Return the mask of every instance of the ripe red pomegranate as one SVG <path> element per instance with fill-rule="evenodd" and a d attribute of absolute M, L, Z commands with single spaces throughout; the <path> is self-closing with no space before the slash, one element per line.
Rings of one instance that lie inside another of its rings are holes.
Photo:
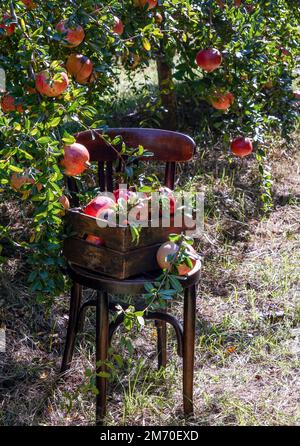
<path fill-rule="evenodd" d="M 48 71 L 42 71 L 36 75 L 36 79 L 35 84 L 36 90 L 41 94 L 50 97 L 54 97 L 58 96 L 64 92 L 67 88 L 69 84 L 69 80 L 67 74 L 64 72 L 59 73 L 59 78 L 57 78 L 57 73 L 52 79 Z"/>
<path fill-rule="evenodd" d="M 5 13 L 6 14 L 3 14 L 3 23 L 0 24 L 0 29 L 3 29 L 5 34 L 3 35 L 7 36 L 11 36 L 14 32 L 16 27 L 16 23 L 5 24 L 7 23 L 5 22 L 12 18 L 10 15 Z M 0 39 L 2 36 L 2 32 L 0 35 Z"/>
<path fill-rule="evenodd" d="M 59 199 L 59 203 L 62 205 L 64 209 L 69 209 L 70 207 L 70 203 L 68 198 L 64 195 L 62 195 Z"/>
<path fill-rule="evenodd" d="M 8 94 L 7 94 L 3 96 L 1 100 L 1 108 L 3 112 L 4 113 L 17 111 L 17 112 L 21 113 L 23 112 L 23 108 L 21 104 L 15 104 L 15 99 L 12 95 Z"/>
<path fill-rule="evenodd" d="M 104 246 L 105 244 L 105 243 L 104 239 L 98 236 L 95 236 L 90 234 L 90 235 L 87 236 L 86 241 L 97 246 Z"/>
<path fill-rule="evenodd" d="M 72 176 L 80 174 L 84 172 L 89 166 L 89 161 L 90 157 L 87 149 L 84 145 L 77 143 L 72 144 L 64 147 L 64 157 L 60 164 L 66 169 L 64 171 L 65 175 Z"/>
<path fill-rule="evenodd" d="M 156 256 L 158 265 L 163 269 L 167 269 L 170 271 L 172 268 L 171 262 L 172 263 L 174 257 L 178 251 L 179 247 L 176 243 L 172 242 L 167 242 L 163 244 L 158 250 Z M 184 263 L 182 263 L 175 268 L 178 275 L 182 276 L 187 274 L 193 269 Z M 197 254 L 193 247 L 189 245 L 186 249 L 191 255 L 196 256 Z M 196 263 L 196 259 L 192 258 L 191 259 L 194 268 Z"/>
<path fill-rule="evenodd" d="M 156 7 L 157 5 L 157 0 L 134 0 L 134 3 L 135 5 L 143 8 L 144 7 L 147 5 L 148 5 L 148 10 L 150 10 Z"/>
<path fill-rule="evenodd" d="M 230 108 L 234 101 L 234 96 L 233 94 L 229 92 L 225 93 L 215 92 L 213 96 L 209 99 L 212 105 L 215 109 L 222 110 L 224 111 Z"/>
<path fill-rule="evenodd" d="M 86 205 L 83 211 L 86 215 L 89 215 L 93 217 L 104 218 L 105 218 L 104 211 L 108 211 L 106 210 L 111 209 L 115 206 L 115 202 L 114 199 L 104 195 L 99 195 Z"/>
<path fill-rule="evenodd" d="M 115 16 L 114 17 L 114 21 L 115 23 L 113 28 L 113 32 L 119 35 L 122 35 L 124 31 L 124 26 L 122 20 Z"/>
<path fill-rule="evenodd" d="M 235 8 L 236 7 L 240 7 L 242 3 L 242 0 L 235 0 L 234 3 Z"/>
<path fill-rule="evenodd" d="M 66 63 L 66 67 L 69 73 L 74 76 L 76 80 L 79 79 L 79 81 L 83 81 L 88 79 L 91 75 L 93 71 L 93 64 L 91 60 L 87 57 L 83 55 L 72 53 L 68 58 Z"/>
<path fill-rule="evenodd" d="M 222 57 L 221 52 L 214 48 L 208 48 L 210 49 L 205 49 L 198 52 L 196 56 L 196 61 L 197 65 L 205 71 L 210 73 L 219 68 L 222 62 Z"/>
<path fill-rule="evenodd" d="M 61 20 L 56 26 L 56 30 L 61 33 L 63 38 L 62 43 L 65 46 L 71 48 L 76 47 L 81 44 L 85 37 L 85 33 L 83 28 L 79 25 L 74 25 L 70 24 L 67 20 Z"/>
<path fill-rule="evenodd" d="M 160 209 L 160 216 L 162 213 L 163 209 L 168 208 L 166 207 L 170 206 L 170 215 L 174 215 L 175 209 L 176 200 L 173 191 L 167 187 L 164 186 L 159 189 L 159 192 L 161 196 L 162 209 Z"/>
<path fill-rule="evenodd" d="M 300 105 L 300 91 L 296 91 L 294 94 L 295 99 L 298 99 L 298 101 L 296 101 L 296 103 L 299 107 Z"/>
<path fill-rule="evenodd" d="M 252 141 L 248 138 L 242 137 L 238 137 L 231 142 L 231 150 L 233 154 L 239 157 L 244 157 L 252 153 L 253 149 Z"/>

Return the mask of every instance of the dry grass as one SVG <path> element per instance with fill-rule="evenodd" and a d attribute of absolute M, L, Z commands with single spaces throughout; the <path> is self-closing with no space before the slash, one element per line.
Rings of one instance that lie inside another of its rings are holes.
<path fill-rule="evenodd" d="M 141 333 L 135 333 L 133 337 L 135 352 L 133 356 L 122 350 L 124 365 L 112 383 L 107 422 L 111 425 L 127 424 L 152 425 L 300 425 L 299 389 L 300 343 L 300 295 L 299 270 L 300 258 L 299 155 L 284 151 L 278 144 L 272 151 L 271 162 L 275 178 L 274 195 L 275 207 L 269 218 L 262 218 L 259 207 L 256 166 L 252 161 L 241 167 L 233 166 L 217 150 L 203 155 L 186 175 L 194 176 L 193 184 L 200 190 L 204 190 L 207 198 L 205 231 L 198 247 L 204 254 L 203 277 L 200 285 L 197 312 L 197 338 L 195 384 L 195 417 L 184 421 L 181 409 L 181 363 L 176 356 L 173 333 L 169 333 L 169 364 L 166 372 L 155 371 L 155 332 L 151 323 Z M 1 353 L 0 378 L 0 425 L 81 425 L 92 424 L 94 419 L 94 397 L 81 391 L 85 381 L 84 370 L 94 364 L 94 315 L 90 312 L 84 334 L 80 336 L 72 368 L 64 382 L 57 378 L 67 322 L 68 296 L 58 296 L 51 310 L 36 304 L 25 283 L 26 272 L 21 258 L 8 250 L 8 257 L 0 277 L 1 303 L 6 310 L 0 315 L 7 325 L 7 353 Z M 20 231 L 20 216 L 12 203 L 2 209 L 2 213 L 16 232 Z M 173 305 L 173 312 L 180 315 L 183 301 L 179 298 Z M 122 331 L 115 337 L 115 350 L 120 349 L 120 338 L 126 334 Z"/>

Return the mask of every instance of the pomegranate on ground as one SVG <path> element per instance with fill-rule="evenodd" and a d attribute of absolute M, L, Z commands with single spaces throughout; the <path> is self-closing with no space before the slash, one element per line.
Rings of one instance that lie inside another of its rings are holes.
<path fill-rule="evenodd" d="M 36 90 L 41 94 L 50 97 L 56 97 L 63 93 L 67 88 L 69 84 L 69 80 L 67 75 L 64 71 L 51 77 L 48 71 L 42 71 L 36 75 L 36 79 L 35 84 Z"/>
<path fill-rule="evenodd" d="M 75 25 L 69 24 L 67 20 L 61 20 L 56 26 L 56 30 L 62 34 L 63 36 L 62 44 L 67 47 L 71 48 L 76 47 L 81 44 L 85 37 L 85 33 L 83 28 L 79 25 Z"/>
<path fill-rule="evenodd" d="M 248 138 L 243 137 L 239 137 L 234 139 L 231 143 L 231 150 L 233 154 L 239 157 L 244 157 L 252 153 L 253 149 L 252 141 Z"/>
<path fill-rule="evenodd" d="M 222 62 L 222 56 L 219 50 L 218 50 L 214 48 L 210 48 L 199 51 L 196 57 L 196 61 L 197 65 L 205 71 L 210 73 L 219 68 Z"/>
<path fill-rule="evenodd" d="M 157 252 L 156 256 L 158 265 L 163 269 L 166 269 L 170 271 L 174 268 L 177 274 L 181 276 L 189 273 L 193 269 L 184 263 L 183 263 L 175 267 L 172 266 L 172 262 L 178 251 L 180 247 L 175 243 L 170 241 L 161 245 Z M 196 259 L 192 257 L 198 256 L 196 252 L 192 246 L 188 245 L 186 248 L 187 252 L 191 255 L 191 261 L 194 267 L 196 263 Z"/>
<path fill-rule="evenodd" d="M 64 147 L 64 157 L 60 164 L 66 169 L 64 171 L 65 175 L 72 176 L 80 174 L 84 172 L 89 166 L 89 162 L 90 158 L 89 153 L 87 149 L 84 145 L 77 143 L 72 144 Z"/>

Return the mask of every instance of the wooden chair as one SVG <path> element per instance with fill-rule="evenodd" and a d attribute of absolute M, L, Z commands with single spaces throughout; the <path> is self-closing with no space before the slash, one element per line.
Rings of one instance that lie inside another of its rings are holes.
<path fill-rule="evenodd" d="M 122 315 L 118 316 L 115 321 L 109 323 L 109 311 L 115 310 L 115 303 L 109 299 L 109 294 L 137 295 L 145 292 L 144 284 L 158 276 L 157 271 L 152 274 L 146 274 L 124 280 L 117 280 L 68 263 L 68 273 L 73 282 L 70 305 L 69 320 L 66 341 L 61 369 L 62 374 L 70 367 L 73 354 L 76 335 L 78 331 L 83 325 L 85 312 L 88 306 L 96 306 L 96 362 L 103 364 L 96 371 L 105 371 L 105 362 L 108 357 L 108 349 L 114 333 L 123 321 Z M 183 326 L 172 316 L 164 312 L 146 312 L 145 319 L 155 320 L 157 332 L 158 367 L 166 367 L 167 353 L 166 349 L 167 337 L 166 324 L 170 323 L 174 327 L 178 343 L 178 354 L 183 357 L 183 405 L 185 415 L 191 414 L 193 410 L 193 385 L 196 291 L 196 286 L 200 279 L 200 262 L 197 262 L 194 268 L 182 283 L 185 290 L 184 297 L 184 321 Z M 120 135 L 125 143 L 130 147 L 141 145 L 147 150 L 153 153 L 153 157 L 144 159 L 149 162 L 153 160 L 165 163 L 165 185 L 173 190 L 175 180 L 176 162 L 186 162 L 192 159 L 195 148 L 195 143 L 190 137 L 176 132 L 152 129 L 135 129 L 121 128 L 119 129 L 110 129 L 105 133 L 111 138 Z M 101 131 L 83 131 L 76 136 L 77 142 L 81 143 L 86 146 L 89 151 L 91 161 L 97 161 L 99 184 L 101 191 L 113 191 L 113 162 L 118 159 L 117 153 L 101 136 Z M 96 385 L 99 391 L 96 400 L 96 418 L 97 424 L 101 424 L 106 413 L 107 379 L 102 377 L 96 377 Z M 97 298 L 81 304 L 82 286 L 97 290 Z M 78 206 L 77 185 L 73 178 L 68 177 L 68 186 L 72 196 L 74 206 Z"/>

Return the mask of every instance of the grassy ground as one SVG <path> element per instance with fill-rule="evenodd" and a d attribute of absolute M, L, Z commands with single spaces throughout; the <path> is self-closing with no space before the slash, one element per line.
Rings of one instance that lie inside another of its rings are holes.
<path fill-rule="evenodd" d="M 188 170 L 182 172 L 187 181 L 192 181 L 196 188 L 205 192 L 206 202 L 205 230 L 197 245 L 204 256 L 203 274 L 198 293 L 195 380 L 195 415 L 187 421 L 182 417 L 181 378 L 181 361 L 175 354 L 174 333 L 169 331 L 169 364 L 164 372 L 156 372 L 155 330 L 150 322 L 141 333 L 136 332 L 132 337 L 135 350 L 130 356 L 121 346 L 120 340 L 126 333 L 121 330 L 115 337 L 114 348 L 123 355 L 125 362 L 110 385 L 109 414 L 106 421 L 111 425 L 285 425 L 300 425 L 300 279 L 300 195 L 299 156 L 296 152 L 297 141 L 293 152 L 278 141 L 270 145 L 272 169 L 275 181 L 274 190 L 274 209 L 268 217 L 263 217 L 260 210 L 256 162 L 250 159 L 243 164 L 231 163 L 218 148 L 209 151 L 198 148 L 198 156 Z M 91 309 L 84 333 L 79 338 L 72 367 L 65 380 L 57 378 L 67 323 L 68 295 L 58 296 L 51 310 L 35 304 L 34 299 L 28 292 L 22 260 L 16 256 L 10 256 L 0 276 L 1 303 L 5 310 L 1 317 L 7 321 L 7 353 L 0 353 L 0 425 L 85 425 L 94 423 L 94 397 L 81 391 L 87 380 L 83 372 L 94 364 L 94 341 L 95 319 Z M 1 204 L 1 214 L 16 232 L 22 231 L 23 221 L 14 203 Z M 180 296 L 172 305 L 173 312 L 181 317 L 183 300 Z M 84 296 L 91 296 L 87 289 Z"/>

